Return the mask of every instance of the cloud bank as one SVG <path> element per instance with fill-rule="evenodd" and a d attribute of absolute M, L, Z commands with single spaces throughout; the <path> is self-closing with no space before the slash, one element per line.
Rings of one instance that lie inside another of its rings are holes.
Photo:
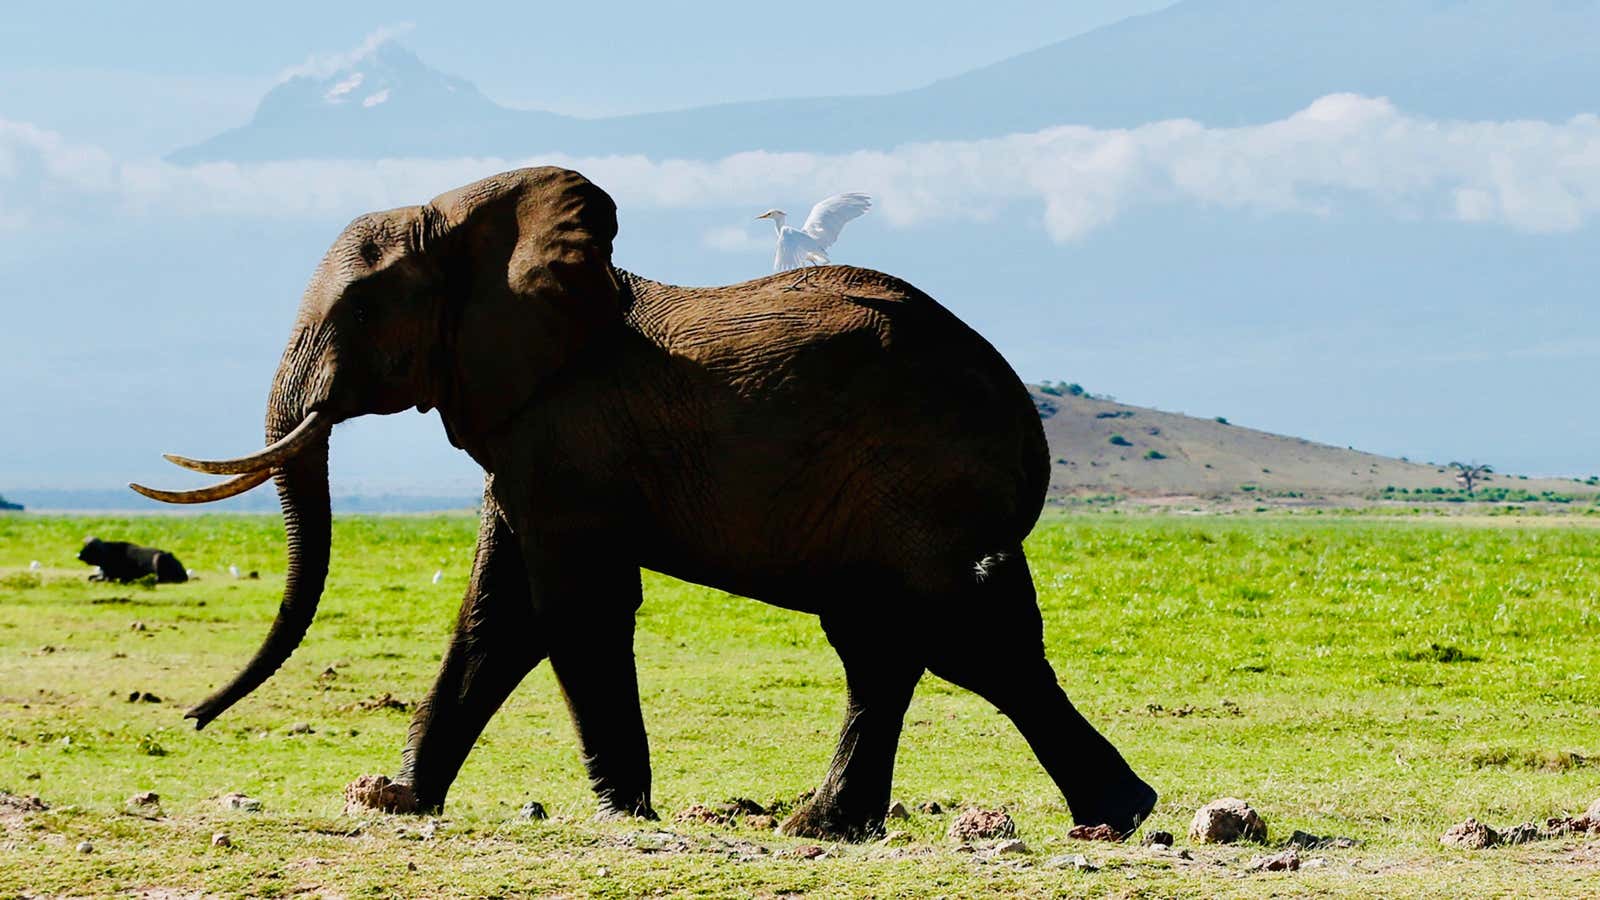
<path fill-rule="evenodd" d="M 81 215 L 176 216 L 342 217 L 416 202 L 482 176 L 521 165 L 554 164 L 578 168 L 612 193 L 623 209 L 746 210 L 786 201 L 796 206 L 844 189 L 871 192 L 880 216 L 897 229 L 952 221 L 983 222 L 1026 209 L 1056 242 L 1076 241 L 1135 209 L 1176 202 L 1266 214 L 1330 215 L 1357 204 L 1373 204 L 1397 217 L 1493 224 L 1533 233 L 1573 231 L 1600 215 L 1600 116 L 1586 114 L 1567 121 L 1459 122 L 1410 117 L 1384 100 L 1341 93 L 1321 98 L 1297 114 L 1260 126 L 1212 129 L 1192 120 L 1169 120 L 1122 131 L 1068 126 L 977 141 L 910 144 L 891 150 L 834 154 L 747 152 L 712 161 L 655 160 L 640 156 L 576 158 L 554 152 L 521 159 L 410 159 L 176 166 L 156 161 L 123 160 L 27 124 L 0 120 L 0 228 L 17 228 Z M 730 227 L 704 236 L 706 247 L 743 251 L 755 243 Z"/>

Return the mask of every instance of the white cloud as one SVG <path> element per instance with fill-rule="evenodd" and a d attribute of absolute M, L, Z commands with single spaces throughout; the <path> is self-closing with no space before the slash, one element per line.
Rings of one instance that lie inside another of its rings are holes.
<path fill-rule="evenodd" d="M 878 216 L 897 229 L 950 220 L 981 222 L 1039 205 L 1038 223 L 1058 242 L 1077 240 L 1134 208 L 1182 202 L 1268 214 L 1330 215 L 1355 203 L 1374 204 L 1397 217 L 1497 224 L 1528 232 L 1571 231 L 1600 216 L 1600 117 L 1585 114 L 1566 121 L 1458 122 L 1408 117 L 1383 99 L 1333 94 L 1280 121 L 1243 128 L 1208 128 L 1191 120 L 1170 120 L 1121 131 L 1068 126 L 978 141 L 910 144 L 891 150 L 831 154 L 748 152 L 713 161 L 654 160 L 639 156 L 578 158 L 552 153 L 523 159 L 416 159 L 206 164 L 187 168 L 151 161 L 123 161 L 26 124 L 0 121 L 0 225 L 62 215 L 62 201 L 137 215 L 345 216 L 416 202 L 491 173 L 528 164 L 559 164 L 581 170 L 614 195 L 622 209 L 753 210 L 786 203 L 802 206 L 847 186 L 874 194 Z M 702 236 L 708 248 L 743 252 L 759 243 L 752 231 L 729 226 Z"/>
<path fill-rule="evenodd" d="M 337 53 L 315 54 L 300 64 L 284 70 L 276 80 L 280 83 L 299 77 L 326 78 L 365 59 L 384 43 L 402 37 L 415 29 L 414 23 L 402 22 L 382 26 L 367 34 L 356 47 Z"/>

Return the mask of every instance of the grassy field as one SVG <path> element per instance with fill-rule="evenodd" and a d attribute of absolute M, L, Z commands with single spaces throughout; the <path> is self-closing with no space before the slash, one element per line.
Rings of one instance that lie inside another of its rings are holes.
<path fill-rule="evenodd" d="M 1600 841 L 1571 837 L 1481 852 L 1440 848 L 1440 832 L 1470 815 L 1500 826 L 1580 811 L 1600 793 L 1600 530 L 1575 519 L 1537 522 L 1274 516 L 1206 518 L 1073 515 L 1044 522 L 1028 543 L 1054 663 L 1069 693 L 1164 797 L 1146 828 L 1173 831 L 1192 860 L 1139 847 L 1071 841 L 1065 805 L 1010 724 L 977 698 L 928 676 L 908 715 L 895 792 L 911 808 L 924 801 L 1007 808 L 1031 853 L 988 859 L 945 838 L 951 815 L 911 814 L 902 843 L 832 846 L 814 860 L 774 832 L 673 821 L 690 804 L 738 798 L 791 800 L 822 777 L 844 703 L 841 668 L 813 619 L 650 574 L 637 647 L 661 823 L 597 823 L 562 702 L 546 665 L 536 670 L 491 725 L 457 780 L 444 818 L 343 817 L 341 787 L 356 775 L 396 769 L 408 714 L 366 702 L 385 695 L 414 702 L 430 683 L 468 573 L 475 520 L 462 516 L 339 519 L 328 593 L 306 643 L 271 682 L 202 733 L 186 728 L 180 712 L 239 667 L 264 633 L 281 590 L 282 532 L 275 519 L 246 517 L 63 518 L 0 516 L 0 791 L 41 796 L 49 810 L 25 813 L 0 805 L 0 895 L 216 894 L 265 896 L 702 895 L 930 896 L 1177 895 L 1595 895 L 1600 884 Z M 1195 808 L 1222 795 L 1247 798 L 1266 819 L 1272 848 L 1297 829 L 1358 839 L 1360 847 L 1306 852 L 1299 873 L 1247 872 L 1262 846 L 1196 847 L 1183 836 Z M 90 584 L 73 555 L 87 533 L 169 547 L 199 574 L 189 585 L 152 588 Z M 261 812 L 227 811 L 217 798 L 236 790 L 263 802 Z M 530 799 L 545 804 L 549 821 L 521 821 L 516 813 Z M 1051 858 L 1080 852 L 1097 871 L 1055 867 Z M 128 807 L 131 794 L 157 791 L 160 807 Z M 228 565 L 262 577 L 233 580 Z"/>

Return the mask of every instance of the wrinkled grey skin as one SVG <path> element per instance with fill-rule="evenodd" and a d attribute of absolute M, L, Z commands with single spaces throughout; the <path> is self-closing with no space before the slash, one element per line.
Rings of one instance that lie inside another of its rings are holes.
<path fill-rule="evenodd" d="M 649 755 L 631 648 L 642 567 L 816 615 L 844 664 L 849 696 L 838 751 L 816 795 L 784 825 L 789 834 L 858 840 L 882 829 L 903 713 L 925 669 L 982 694 L 1016 723 L 1080 820 L 1130 833 L 1155 804 L 1155 794 L 1068 701 L 1045 657 L 1041 620 L 1021 542 L 1040 513 L 1050 460 L 1029 394 L 990 345 L 916 288 L 881 273 L 832 266 L 720 288 L 682 288 L 651 282 L 609 265 L 616 211 L 606 195 L 574 172 L 539 168 L 492 177 L 418 206 L 360 217 L 345 230 L 314 275 L 270 394 L 266 439 L 277 442 L 313 411 L 332 420 L 437 407 L 450 437 L 489 473 L 472 579 L 435 685 L 414 714 L 391 808 L 436 811 L 486 722 L 531 668 L 548 658 L 566 699 L 602 814 L 653 817 Z M 326 436 L 276 471 L 289 543 L 289 575 L 280 612 L 258 654 L 234 681 L 190 712 L 203 726 L 270 676 L 305 635 L 323 589 L 330 551 Z"/>

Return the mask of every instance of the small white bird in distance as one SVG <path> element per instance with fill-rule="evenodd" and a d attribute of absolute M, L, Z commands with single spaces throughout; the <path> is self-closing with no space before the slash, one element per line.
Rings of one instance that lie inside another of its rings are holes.
<path fill-rule="evenodd" d="M 772 209 L 755 218 L 773 220 L 778 238 L 773 271 L 780 272 L 795 269 L 807 264 L 829 264 L 827 250 L 837 239 L 844 225 L 871 209 L 871 197 L 863 193 L 842 193 L 828 197 L 815 205 L 803 225 L 798 229 L 786 225 L 786 213 L 778 209 Z"/>
<path fill-rule="evenodd" d="M 240 576 L 240 572 L 237 566 L 230 564 L 228 570 L 231 576 L 237 580 Z"/>
<path fill-rule="evenodd" d="M 443 574 L 442 570 L 436 570 L 431 579 L 431 583 L 437 585 L 442 579 Z"/>
<path fill-rule="evenodd" d="M 29 569 L 32 571 L 38 571 L 41 567 L 41 563 L 36 560 L 30 562 Z"/>

